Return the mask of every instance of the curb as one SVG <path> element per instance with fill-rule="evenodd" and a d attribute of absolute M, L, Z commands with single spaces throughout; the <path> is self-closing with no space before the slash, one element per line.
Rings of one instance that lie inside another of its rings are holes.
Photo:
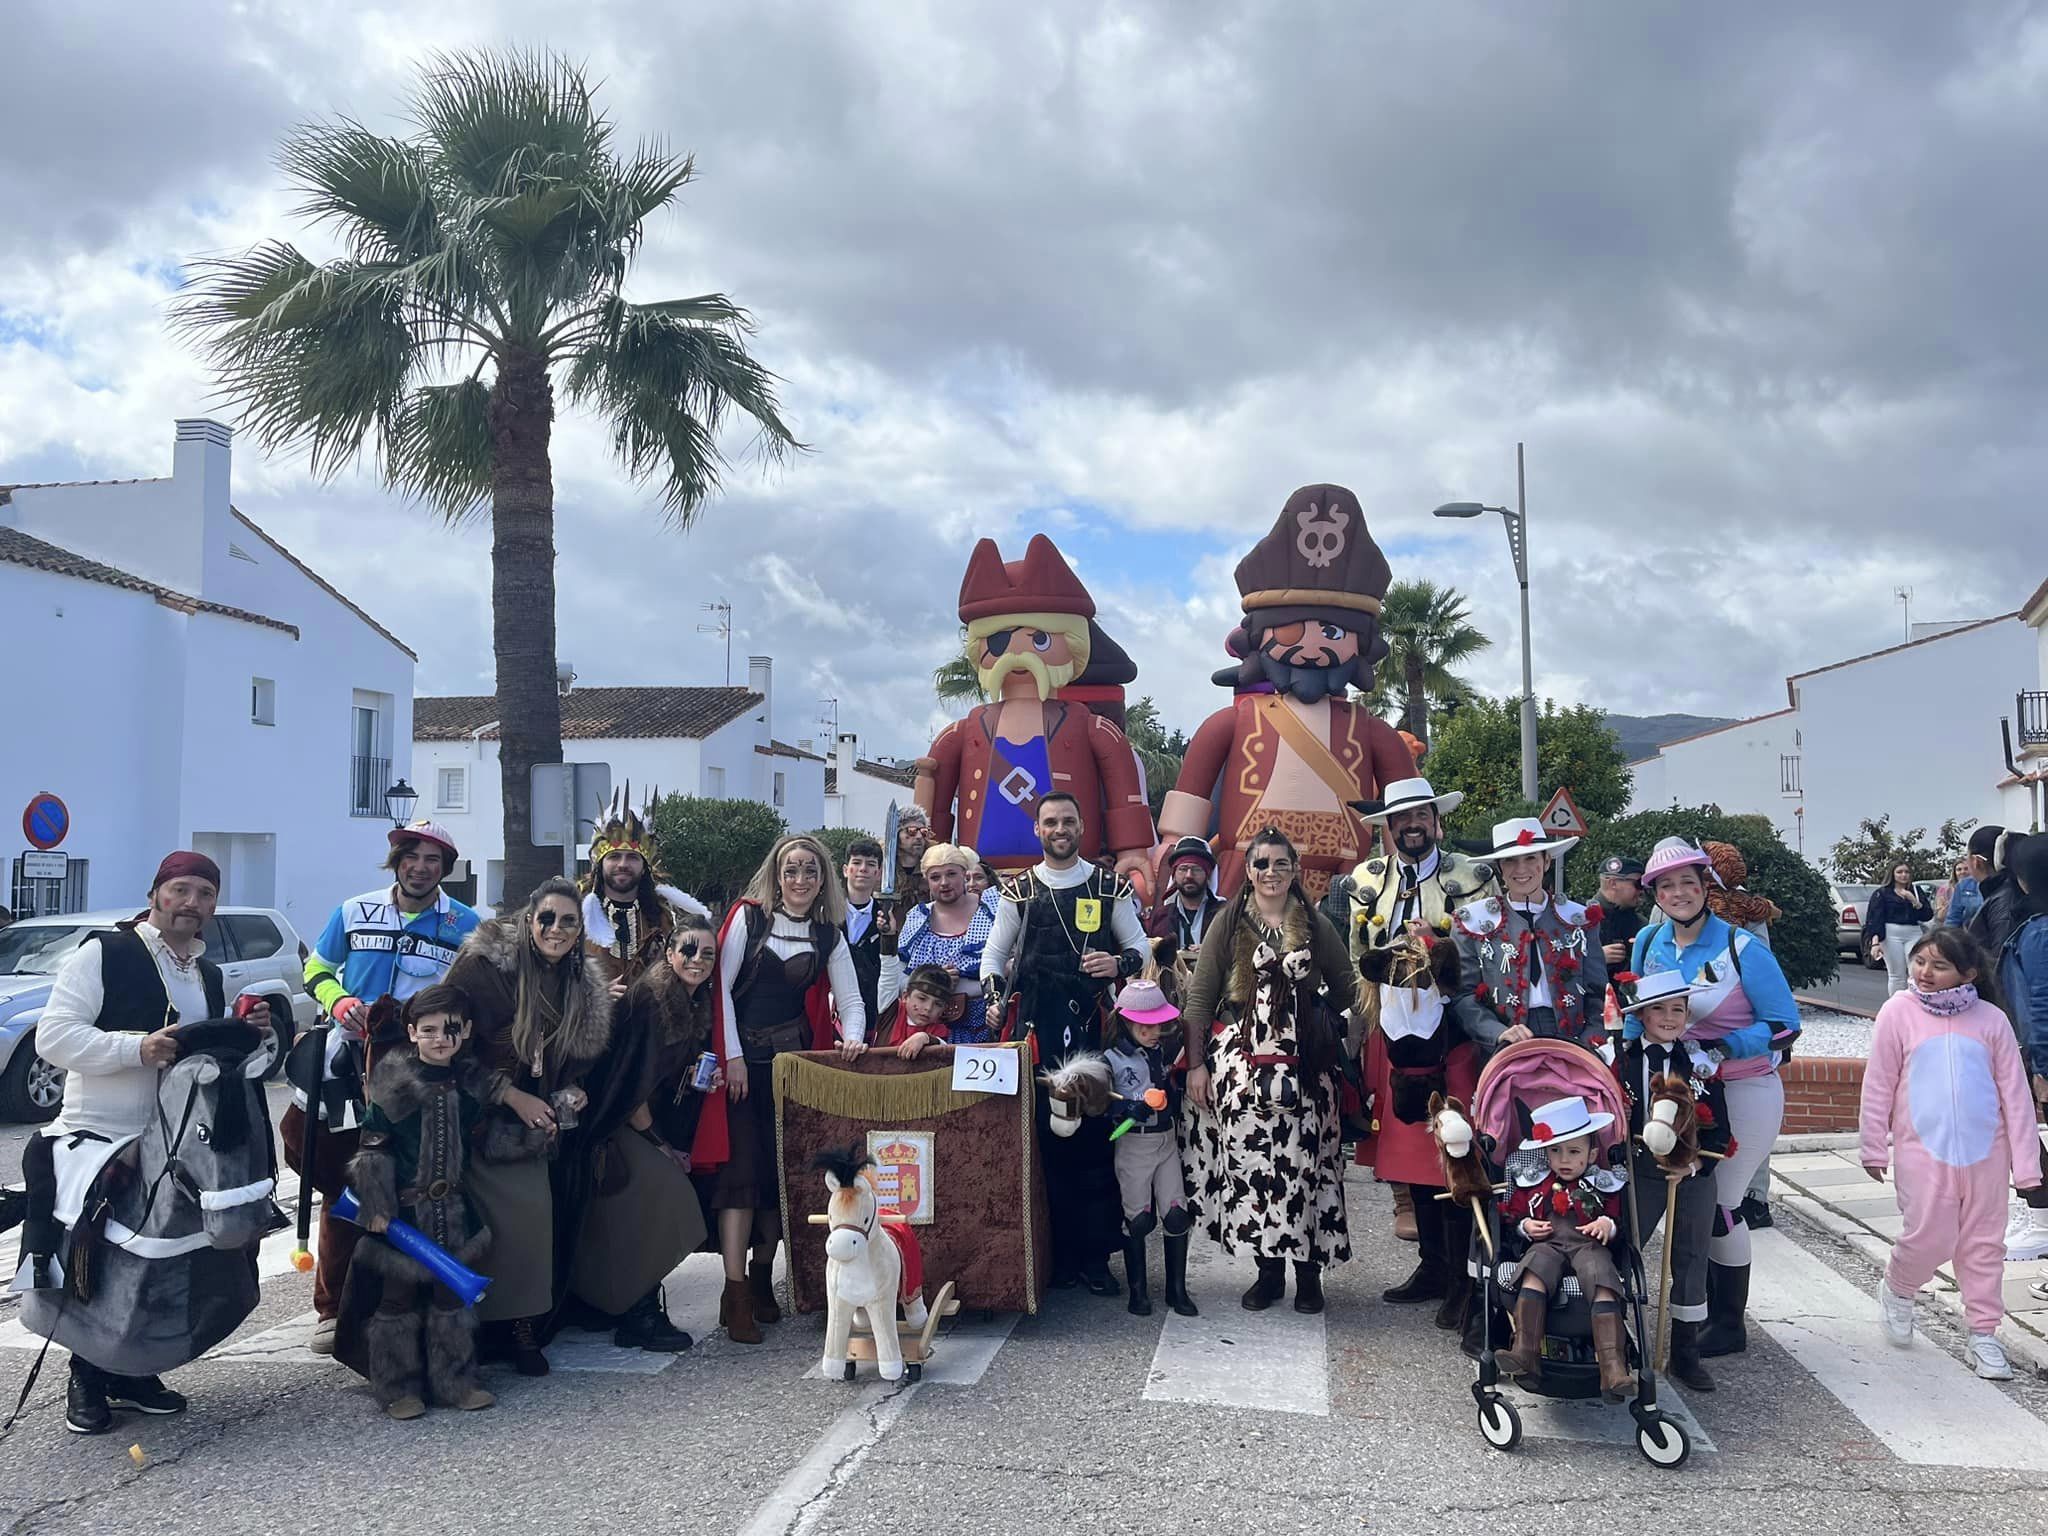
<path fill-rule="evenodd" d="M 1875 1020 L 1878 1014 L 1874 1011 L 1811 994 L 1795 993 L 1795 1002 L 1867 1020 Z"/>
<path fill-rule="evenodd" d="M 1811 1228 L 1833 1237 L 1882 1269 L 1888 1262 L 1893 1242 L 1836 1211 L 1774 1174 L 1773 1207 L 1791 1211 Z M 2014 1363 L 2039 1375 L 2048 1375 L 2048 1340 L 2008 1314 L 1998 1328 L 1996 1337 Z M 1931 1299 L 1940 1310 L 1967 1330 L 1960 1293 L 1952 1282 L 1937 1276 L 1920 1295 Z"/>
<path fill-rule="evenodd" d="M 1773 1145 L 1773 1154 L 1851 1150 L 1860 1147 L 1860 1136 L 1854 1132 L 1840 1133 L 1803 1133 L 1780 1136 Z"/>

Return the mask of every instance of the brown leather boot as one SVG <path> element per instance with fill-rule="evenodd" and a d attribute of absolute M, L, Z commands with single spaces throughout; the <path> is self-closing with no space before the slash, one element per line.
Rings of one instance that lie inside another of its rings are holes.
<path fill-rule="evenodd" d="M 753 1315 L 757 1322 L 767 1324 L 779 1322 L 783 1316 L 776 1300 L 773 1283 L 773 1264 L 771 1260 L 767 1262 L 749 1261 L 748 1283 L 751 1294 Z"/>
<path fill-rule="evenodd" d="M 1620 1402 L 1630 1394 L 1634 1378 L 1627 1365 L 1626 1342 L 1619 1302 L 1595 1302 L 1592 1309 L 1591 1328 L 1603 1395 L 1610 1402 Z"/>
<path fill-rule="evenodd" d="M 1518 1291 L 1513 1313 L 1514 1343 L 1506 1353 L 1496 1351 L 1495 1360 L 1498 1369 L 1503 1376 L 1535 1378 L 1541 1375 L 1541 1345 L 1547 1313 L 1548 1296 L 1545 1292 L 1525 1287 Z"/>
<path fill-rule="evenodd" d="M 731 1341 L 748 1344 L 761 1344 L 765 1337 L 756 1319 L 749 1281 L 727 1279 L 721 1296 L 719 1322 Z"/>
<path fill-rule="evenodd" d="M 1416 1242 L 1420 1239 L 1413 1200 L 1409 1186 L 1403 1182 L 1389 1185 L 1393 1196 L 1394 1212 L 1393 1234 L 1398 1241 Z"/>

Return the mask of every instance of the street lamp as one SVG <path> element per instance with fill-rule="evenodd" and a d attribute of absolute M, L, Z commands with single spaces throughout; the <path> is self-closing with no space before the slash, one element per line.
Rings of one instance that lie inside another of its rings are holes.
<path fill-rule="evenodd" d="M 1526 534 L 1526 499 L 1523 444 L 1517 443 L 1518 507 L 1492 506 L 1477 502 L 1448 502 L 1436 508 L 1433 515 L 1440 518 L 1468 519 L 1495 512 L 1504 518 L 1520 592 L 1523 688 L 1520 717 L 1522 797 L 1534 804 L 1538 794 L 1536 708 L 1533 690 L 1528 561 Z"/>
<path fill-rule="evenodd" d="M 386 805 L 394 827 L 402 827 L 408 824 L 418 798 L 417 792 L 402 777 L 385 792 Z"/>

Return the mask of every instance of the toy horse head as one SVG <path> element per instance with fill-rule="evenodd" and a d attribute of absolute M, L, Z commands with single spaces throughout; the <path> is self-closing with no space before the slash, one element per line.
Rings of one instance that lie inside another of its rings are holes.
<path fill-rule="evenodd" d="M 1469 1204 L 1489 1193 L 1490 1184 L 1476 1146 L 1475 1132 L 1465 1107 L 1459 1100 L 1439 1093 L 1431 1093 L 1428 1106 L 1428 1125 L 1444 1174 L 1444 1183 L 1454 1203 Z"/>
<path fill-rule="evenodd" d="M 1651 1082 L 1651 1102 L 1640 1137 L 1662 1170 L 1671 1173 L 1686 1173 L 1698 1162 L 1698 1108 L 1693 1094 L 1686 1081 L 1674 1075 L 1658 1075 Z"/>
<path fill-rule="evenodd" d="M 1083 1051 L 1074 1053 L 1052 1068 L 1041 1071 L 1038 1079 L 1047 1096 L 1050 1112 L 1050 1127 L 1054 1134 L 1064 1137 L 1073 1136 L 1085 1116 L 1105 1114 L 1108 1109 L 1113 1080 L 1110 1066 L 1101 1054 Z"/>
<path fill-rule="evenodd" d="M 827 1207 L 828 1233 L 825 1246 L 828 1260 L 844 1265 L 859 1261 L 878 1232 L 879 1202 L 873 1189 L 859 1174 L 875 1164 L 857 1142 L 845 1149 L 832 1149 L 818 1154 L 813 1165 L 823 1171 L 830 1196 Z"/>
<path fill-rule="evenodd" d="M 1434 990 L 1447 1002 L 1458 994 L 1460 969 L 1456 945 L 1447 940 L 1428 942 L 1405 936 L 1391 944 L 1366 948 L 1359 956 L 1360 974 L 1367 985 L 1361 992 L 1361 1002 L 1367 1027 L 1377 1022 L 1382 1002 L 1382 987 L 1418 993 Z"/>
<path fill-rule="evenodd" d="M 259 1036 L 240 1020 L 200 1021 L 178 1029 L 180 1056 L 159 1078 L 154 1124 L 141 1140 L 141 1176 L 145 1190 L 161 1183 L 161 1192 L 152 1206 L 148 1230 L 166 1235 L 203 1229 L 212 1247 L 236 1250 L 259 1240 L 267 1226 L 275 1180 L 275 1157 L 261 1084 L 276 1058 L 276 1036 L 267 1030 Z M 169 1198 L 174 1188 L 184 1201 Z"/>

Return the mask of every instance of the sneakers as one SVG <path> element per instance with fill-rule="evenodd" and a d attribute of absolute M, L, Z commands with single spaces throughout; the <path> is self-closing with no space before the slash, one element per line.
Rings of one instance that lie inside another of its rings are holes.
<path fill-rule="evenodd" d="M 616 1347 L 656 1353 L 679 1353 L 690 1348 L 693 1341 L 689 1333 L 674 1326 L 665 1312 L 665 1298 L 659 1284 L 628 1311 L 613 1331 L 613 1342 Z M 757 1301 L 756 1318 L 760 1316 Z"/>
<path fill-rule="evenodd" d="M 127 1409 L 155 1416 L 173 1415 L 185 1411 L 189 1402 L 183 1395 L 165 1386 L 158 1376 L 132 1377 L 104 1374 L 104 1379 L 109 1407 Z"/>
<path fill-rule="evenodd" d="M 322 1318 L 317 1320 L 308 1339 L 307 1347 L 313 1354 L 331 1357 L 335 1354 L 337 1322 L 332 1318 Z"/>
<path fill-rule="evenodd" d="M 2029 1295 L 2043 1301 L 2048 1301 L 2048 1279 L 2041 1279 L 2031 1283 L 2028 1288 Z"/>
<path fill-rule="evenodd" d="M 404 1395 L 384 1407 L 384 1411 L 389 1418 L 399 1421 L 407 1421 L 423 1417 L 428 1409 L 421 1398 L 415 1395 Z"/>
<path fill-rule="evenodd" d="M 2022 1205 L 2011 1213 L 2005 1235 L 2005 1257 L 2007 1262 L 2024 1262 L 2048 1257 L 2048 1209 L 2036 1209 Z"/>
<path fill-rule="evenodd" d="M 1912 1298 L 1899 1296 L 1889 1284 L 1888 1277 L 1881 1275 L 1877 1287 L 1880 1317 L 1888 1342 L 1897 1347 L 1906 1347 L 1912 1342 L 1915 1324 L 1914 1303 Z"/>
<path fill-rule="evenodd" d="M 70 1432 L 83 1435 L 95 1435 L 105 1433 L 111 1429 L 113 1422 L 105 1388 L 97 1370 L 73 1357 L 66 1397 L 66 1427 Z"/>
<path fill-rule="evenodd" d="M 1974 1364 L 1975 1374 L 1985 1380 L 2004 1381 L 2013 1379 L 2014 1372 L 2002 1348 L 1993 1335 L 1972 1332 L 1969 1343 L 1969 1354 Z"/>

